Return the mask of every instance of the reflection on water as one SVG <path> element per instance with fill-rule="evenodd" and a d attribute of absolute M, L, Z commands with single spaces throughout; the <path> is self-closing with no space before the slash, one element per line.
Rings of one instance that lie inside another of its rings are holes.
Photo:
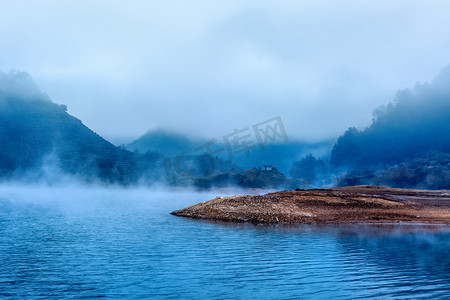
<path fill-rule="evenodd" d="M 159 192 L 143 190 L 117 190 L 47 189 L 31 188 L 18 190 L 2 187 L 0 194 L 0 297 L 47 298 L 51 296 L 83 298 L 91 297 L 144 298 L 246 299 L 251 298 L 273 299 L 304 298 L 352 299 L 370 297 L 405 299 L 417 298 L 430 299 L 447 299 L 450 291 L 450 233 L 447 227 L 421 227 L 406 225 L 280 226 L 263 226 L 190 220 L 169 215 L 169 211 L 216 197 L 216 193 Z"/>

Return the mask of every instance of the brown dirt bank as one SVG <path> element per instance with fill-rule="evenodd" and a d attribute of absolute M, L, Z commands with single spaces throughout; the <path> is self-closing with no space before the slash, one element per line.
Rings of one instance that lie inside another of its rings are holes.
<path fill-rule="evenodd" d="M 173 215 L 193 218 L 240 222 L 267 223 L 349 223 L 354 222 L 375 223 L 398 222 L 450 224 L 450 191 L 445 190 L 439 191 L 395 189 L 372 186 L 353 186 L 340 188 L 287 191 L 272 193 L 261 195 L 221 197 L 176 211 L 172 212 Z"/>

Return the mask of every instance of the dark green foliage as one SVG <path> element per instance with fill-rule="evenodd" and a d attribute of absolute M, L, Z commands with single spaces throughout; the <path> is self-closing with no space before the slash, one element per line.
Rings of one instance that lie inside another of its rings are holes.
<path fill-rule="evenodd" d="M 137 166 L 137 161 L 151 161 L 153 158 L 138 157 L 129 151 L 116 147 L 102 138 L 87 127 L 78 119 L 68 114 L 64 105 L 58 105 L 52 102 L 44 95 L 35 93 L 31 96 L 19 96 L 0 89 L 0 176 L 4 179 L 12 179 L 21 177 L 31 173 L 39 174 L 43 166 L 49 160 L 54 162 L 54 171 L 73 175 L 88 181 L 99 181 L 109 183 L 130 184 L 138 181 L 143 172 Z"/>
<path fill-rule="evenodd" d="M 446 68 L 435 79 L 431 84 L 417 84 L 413 90 L 405 90 L 398 93 L 394 104 L 390 104 L 375 111 L 371 126 L 362 131 L 352 128 L 339 138 L 331 153 L 331 165 L 347 172 L 339 178 L 338 185 L 375 184 L 405 188 L 450 189 L 450 68 Z"/>
<path fill-rule="evenodd" d="M 318 180 L 318 179 L 323 178 L 324 175 L 328 173 L 328 167 L 326 163 L 321 159 L 316 159 L 313 155 L 309 154 L 306 157 L 299 161 L 296 161 L 290 171 L 290 175 L 295 178 L 303 179 L 312 184 Z"/>
<path fill-rule="evenodd" d="M 194 186 L 200 189 L 206 189 L 214 187 L 239 186 L 245 188 L 277 188 L 286 187 L 292 183 L 285 175 L 281 173 L 275 168 L 271 166 L 265 166 L 262 168 L 253 168 L 248 170 L 242 171 L 231 170 L 227 172 L 217 172 L 211 175 L 202 177 L 195 178 L 194 182 Z"/>
<path fill-rule="evenodd" d="M 394 103 L 375 111 L 372 125 L 363 131 L 359 131 L 351 127 L 344 135 L 339 138 L 332 151 L 331 162 L 334 166 L 357 167 L 392 166 L 425 155 L 431 151 L 449 153 L 450 149 L 450 69 L 446 68 L 431 84 L 416 85 L 413 91 L 406 90 L 399 92 Z"/>
<path fill-rule="evenodd" d="M 260 169 L 254 168 L 250 170 L 245 171 L 235 175 L 234 180 L 236 184 L 243 187 L 262 188 L 279 188 L 287 183 L 287 177 L 281 173 L 275 168 L 272 166 L 269 170 L 264 168 Z"/>

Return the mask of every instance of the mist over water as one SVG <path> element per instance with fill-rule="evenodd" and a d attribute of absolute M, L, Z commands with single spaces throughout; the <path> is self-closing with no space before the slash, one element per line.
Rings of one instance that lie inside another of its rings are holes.
<path fill-rule="evenodd" d="M 16 298 L 47 298 L 51 296 L 73 298 L 105 297 L 128 298 L 165 298 L 227 299 L 320 298 L 355 299 L 363 297 L 371 297 L 404 299 L 421 298 L 445 299 L 450 289 L 450 233 L 446 227 L 416 227 L 408 225 L 360 225 L 326 226 L 311 225 L 291 226 L 264 226 L 201 221 L 175 217 L 168 212 L 222 195 L 240 193 L 236 191 L 207 192 L 154 190 L 143 188 L 126 189 L 76 186 L 69 187 L 4 186 L 0 187 L 0 296 Z"/>

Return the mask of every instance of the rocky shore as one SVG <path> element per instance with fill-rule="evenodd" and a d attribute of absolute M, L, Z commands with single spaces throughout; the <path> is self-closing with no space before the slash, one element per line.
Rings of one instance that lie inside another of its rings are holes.
<path fill-rule="evenodd" d="M 247 195 L 227 197 L 218 197 L 212 200 L 172 212 L 173 215 L 192 218 L 238 222 L 267 223 L 383 223 L 403 222 L 416 223 L 450 224 L 450 191 L 443 190 L 439 191 L 396 189 L 373 186 L 353 186 L 340 188 L 326 189 L 300 190 L 279 192 L 262 195 Z"/>

